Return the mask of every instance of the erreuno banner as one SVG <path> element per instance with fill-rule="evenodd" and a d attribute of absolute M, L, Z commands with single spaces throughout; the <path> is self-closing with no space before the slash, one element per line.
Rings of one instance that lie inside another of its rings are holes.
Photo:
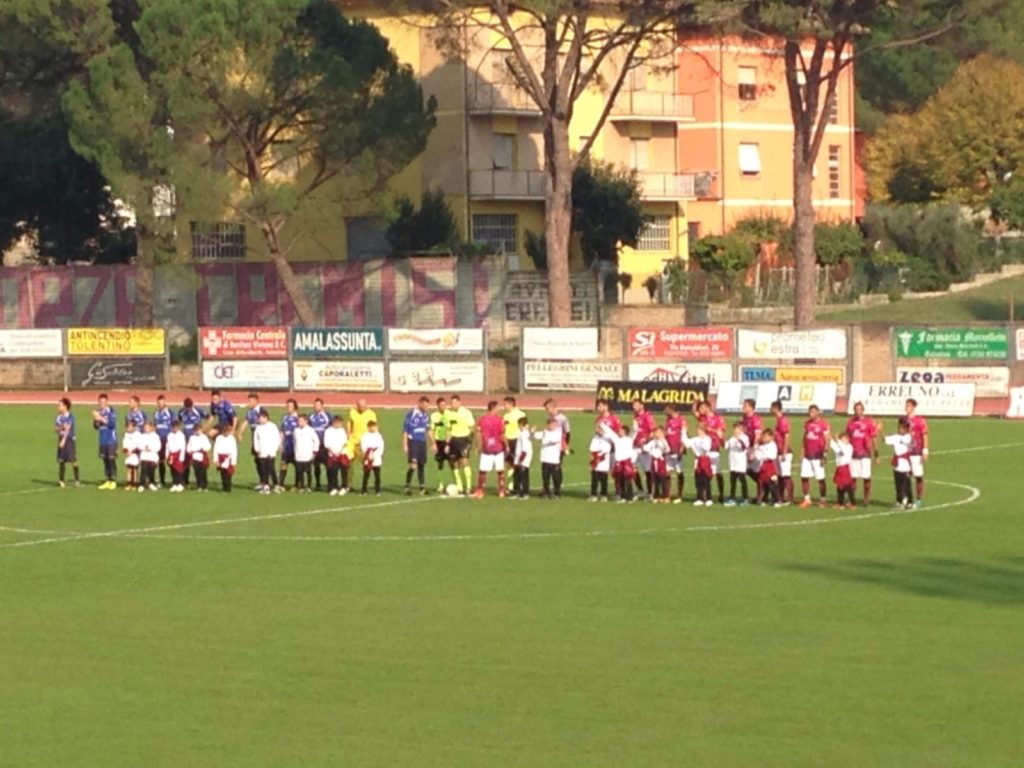
<path fill-rule="evenodd" d="M 690 328 L 682 327 L 662 328 L 644 327 L 630 329 L 628 335 L 628 353 L 631 358 L 646 359 L 667 358 L 690 361 L 729 360 L 733 352 L 733 331 L 728 327 L 706 328 Z"/>
<path fill-rule="evenodd" d="M 973 415 L 976 387 L 975 383 L 934 383 L 904 384 L 896 382 L 872 383 L 856 382 L 851 385 L 849 397 L 849 407 L 862 402 L 868 415 L 889 416 L 904 416 L 908 398 L 916 400 L 918 413 L 925 416 L 969 417 Z"/>
<path fill-rule="evenodd" d="M 288 329 L 283 326 L 233 326 L 231 327 L 204 327 L 199 330 L 200 352 L 203 359 L 285 359 L 288 355 Z"/>
<path fill-rule="evenodd" d="M 295 328 L 292 332 L 292 353 L 295 358 L 318 358 L 322 359 L 341 358 L 359 358 L 380 359 L 384 357 L 384 328 L 323 327 L 321 328 Z"/>

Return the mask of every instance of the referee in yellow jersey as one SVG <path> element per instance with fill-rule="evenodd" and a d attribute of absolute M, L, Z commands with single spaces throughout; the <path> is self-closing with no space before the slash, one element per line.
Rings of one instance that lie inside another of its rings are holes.
<path fill-rule="evenodd" d="M 448 433 L 448 454 L 453 466 L 456 485 L 461 493 L 468 493 L 473 489 L 472 472 L 469 461 L 473 430 L 475 426 L 475 419 L 471 411 L 462 405 L 460 396 L 452 395 L 450 403 Z"/>
<path fill-rule="evenodd" d="M 369 407 L 365 398 L 359 398 L 356 403 L 355 407 L 351 408 L 348 415 L 348 422 L 347 426 L 348 436 L 347 453 L 353 461 L 361 454 L 360 446 L 361 438 L 367 431 L 369 422 L 379 422 L 375 411 Z"/>

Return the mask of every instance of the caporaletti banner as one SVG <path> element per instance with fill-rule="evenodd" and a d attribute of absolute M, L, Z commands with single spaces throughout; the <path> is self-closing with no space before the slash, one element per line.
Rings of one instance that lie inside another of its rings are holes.
<path fill-rule="evenodd" d="M 236 326 L 232 327 L 204 327 L 199 329 L 199 338 L 200 352 L 203 359 L 285 359 L 288 355 L 288 329 L 283 326 Z"/>
<path fill-rule="evenodd" d="M 731 358 L 733 350 L 733 330 L 727 327 L 709 328 L 697 328 L 673 327 L 671 328 L 631 328 L 628 334 L 628 353 L 631 358 L 670 358 L 674 360 L 698 361 L 711 360 L 727 360 Z"/>
<path fill-rule="evenodd" d="M 856 382 L 851 385 L 849 397 L 849 411 L 855 403 L 862 402 L 868 415 L 891 416 L 901 416 L 905 414 L 907 399 L 917 400 L 917 413 L 926 416 L 968 417 L 973 415 L 975 398 L 975 384 L 958 384 L 936 383 L 927 384 L 875 383 Z"/>
<path fill-rule="evenodd" d="M 484 348 L 484 335 L 482 329 L 472 328 L 420 329 L 393 328 L 388 330 L 388 349 L 390 353 L 432 353 L 436 354 L 459 353 L 482 353 Z"/>
<path fill-rule="evenodd" d="M 297 361 L 293 363 L 293 387 L 297 391 L 381 392 L 385 391 L 385 362 L 363 361 L 317 361 Z"/>
<path fill-rule="evenodd" d="M 63 333 L 60 328 L 54 329 L 0 329 L 0 358 L 10 359 L 29 358 L 61 358 L 63 354 Z"/>
<path fill-rule="evenodd" d="M 166 355 L 166 336 L 163 328 L 69 328 L 67 332 L 67 351 L 69 356 L 121 356 L 128 357 L 161 356 Z"/>
<path fill-rule="evenodd" d="M 792 360 L 797 359 L 820 360 L 845 360 L 847 356 L 847 332 L 841 329 L 821 329 L 801 331 L 787 331 L 777 332 L 740 329 L 737 333 L 738 357 L 745 360 Z"/>
<path fill-rule="evenodd" d="M 292 353 L 295 358 L 362 358 L 379 359 L 384 357 L 384 330 L 380 328 L 339 328 L 295 328 L 292 332 Z"/>

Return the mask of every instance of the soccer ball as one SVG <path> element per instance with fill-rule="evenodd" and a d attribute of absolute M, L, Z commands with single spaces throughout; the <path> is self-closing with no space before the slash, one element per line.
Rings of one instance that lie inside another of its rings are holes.
<path fill-rule="evenodd" d="M 456 484 L 453 483 L 446 486 L 445 493 L 450 497 L 456 497 L 462 494 L 459 488 Z"/>

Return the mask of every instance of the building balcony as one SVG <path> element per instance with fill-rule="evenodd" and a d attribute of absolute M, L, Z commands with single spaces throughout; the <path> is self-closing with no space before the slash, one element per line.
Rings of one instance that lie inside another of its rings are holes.
<path fill-rule="evenodd" d="M 498 114 L 522 116 L 534 116 L 539 115 L 540 111 L 536 104 L 523 89 L 513 84 L 497 84 L 482 82 L 478 82 L 469 86 L 468 99 L 468 110 L 470 114 L 483 115 L 493 115 Z"/>
<path fill-rule="evenodd" d="M 615 122 L 687 122 L 694 120 L 694 101 L 692 95 L 633 90 L 623 90 L 617 97 L 610 114 L 610 121 Z"/>
<path fill-rule="evenodd" d="M 641 195 L 644 200 L 687 200 L 696 198 L 697 178 L 695 174 L 659 173 L 653 172 L 638 172 L 637 176 L 640 183 Z"/>
<path fill-rule="evenodd" d="M 545 183 L 544 172 L 540 170 L 470 170 L 470 198 L 480 200 L 543 200 L 545 195 Z"/>

